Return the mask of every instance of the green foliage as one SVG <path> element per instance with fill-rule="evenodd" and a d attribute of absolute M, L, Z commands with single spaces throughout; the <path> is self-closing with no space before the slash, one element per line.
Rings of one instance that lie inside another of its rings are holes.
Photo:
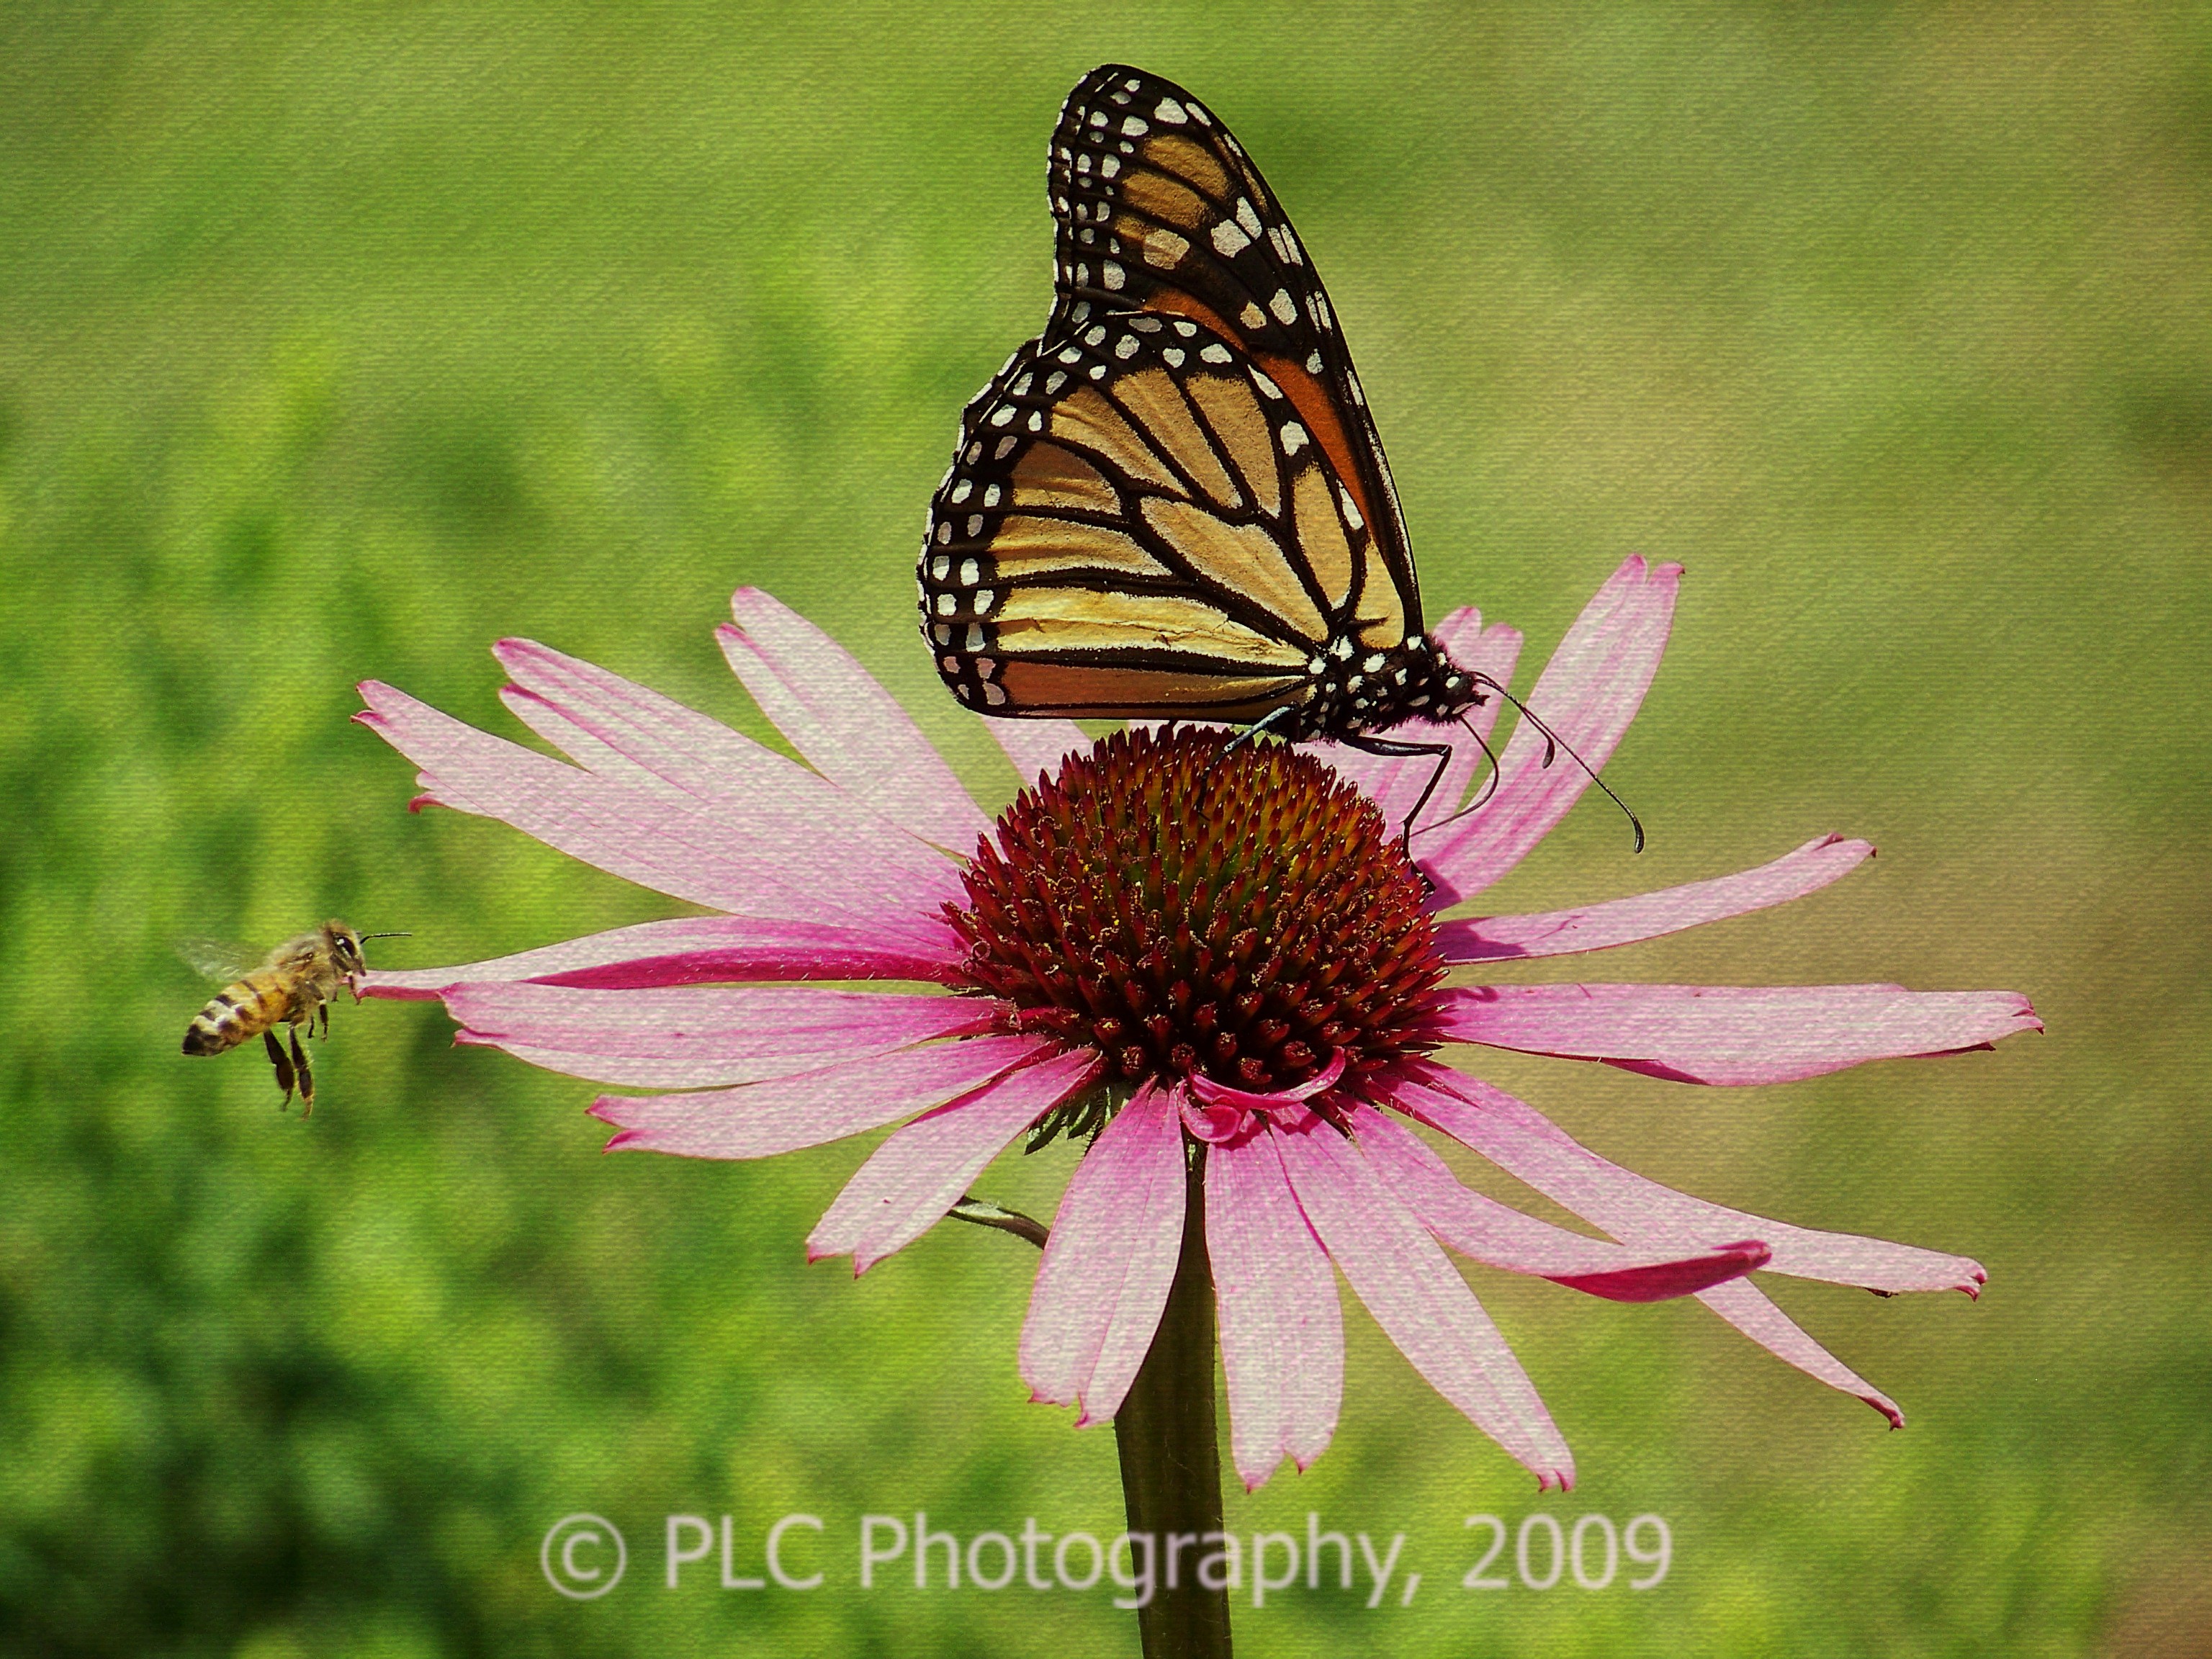
<path fill-rule="evenodd" d="M 1013 1361 L 1033 1253 L 1002 1234 L 944 1226 L 857 1284 L 800 1251 L 859 1148 L 732 1166 L 599 1155 L 587 1086 L 448 1042 L 434 1004 L 339 1008 L 312 1120 L 283 1115 L 258 1057 L 177 1054 L 204 990 L 167 951 L 186 933 L 268 943 L 326 915 L 416 935 L 370 947 L 385 963 L 469 960 L 675 910 L 483 821 L 405 811 L 410 769 L 348 718 L 372 676 L 509 735 L 489 641 L 535 636 L 761 732 L 710 639 L 733 586 L 763 585 L 830 628 L 895 688 L 992 802 L 1012 780 L 913 642 L 909 559 L 959 405 L 1046 312 L 1042 143 L 1066 87 L 1111 56 L 1183 79 L 1238 125 L 1330 280 L 1396 464 L 1435 613 L 1470 600 L 1528 630 L 1531 669 L 1626 550 L 1689 565 L 1674 651 L 1610 777 L 1654 829 L 1642 861 L 1602 810 L 1580 813 L 1496 900 L 1529 909 L 1739 869 L 1832 827 L 1877 840 L 1879 863 L 1818 899 L 1565 972 L 1741 983 L 1870 980 L 2029 992 L 2052 1035 L 1783 1089 L 1702 1092 L 1565 1063 L 1467 1057 L 1630 1166 L 1759 1212 L 1974 1252 L 1993 1273 L 1982 1305 L 1784 1285 L 1786 1304 L 1911 1413 L 1902 1434 L 1747 1346 L 1692 1305 L 1633 1309 L 1478 1278 L 1577 1450 L 1583 1486 L 1539 1505 L 1517 1471 L 1416 1379 L 1355 1307 L 1344 1426 L 1319 1466 L 1229 1504 L 1237 1530 L 1406 1532 L 1417 1602 L 1301 1591 L 1237 1615 L 1249 1653 L 2055 1655 L 2203 1644 L 2212 1465 L 2207 1154 L 2207 566 L 2212 533 L 2212 42 L 2199 8 L 1622 7 L 608 9 L 133 3 L 0 12 L 0 1651 L 84 1656 L 1134 1652 L 1133 1618 L 1091 1595 L 857 1588 L 859 1517 L 923 1510 L 956 1533 L 1117 1528 L 1112 1443 L 1025 1402 Z M 1668 1516 L 1675 1565 L 1657 1590 L 1462 1592 L 1473 1512 Z M 744 1552 L 787 1512 L 824 1517 L 820 1591 L 723 1592 L 709 1561 L 662 1585 L 663 1516 L 732 1514 Z M 538 1571 L 544 1529 L 579 1510 L 625 1528 L 630 1576 L 603 1601 L 563 1601 Z M 1048 1215 L 1073 1156 L 1060 1144 L 988 1175 L 991 1197 Z"/>

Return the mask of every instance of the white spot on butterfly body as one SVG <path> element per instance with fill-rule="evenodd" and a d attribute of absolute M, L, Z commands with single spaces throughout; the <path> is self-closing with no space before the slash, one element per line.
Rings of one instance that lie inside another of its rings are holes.
<path fill-rule="evenodd" d="M 1279 436 L 1285 455 L 1295 455 L 1309 441 L 1308 434 L 1299 422 L 1287 422 L 1280 429 Z"/>
<path fill-rule="evenodd" d="M 1262 372 L 1255 368 L 1251 371 L 1253 380 L 1264 395 L 1273 399 L 1280 399 L 1284 394 L 1275 382 Z"/>
<path fill-rule="evenodd" d="M 1048 395 L 1055 395 L 1066 381 L 1067 376 L 1064 371 L 1055 370 L 1048 378 L 1045 383 L 1045 389 Z"/>
<path fill-rule="evenodd" d="M 1225 366 L 1232 361 L 1232 355 L 1225 346 L 1217 343 L 1211 343 L 1201 349 L 1200 356 L 1206 362 Z"/>
<path fill-rule="evenodd" d="M 1161 100 L 1153 113 L 1157 119 L 1169 124 L 1180 125 L 1186 124 L 1188 117 L 1182 106 L 1172 98 Z"/>
<path fill-rule="evenodd" d="M 1003 404 L 988 417 L 990 424 L 996 427 L 1005 427 L 1012 422 L 1017 412 L 1011 404 Z"/>
<path fill-rule="evenodd" d="M 1267 317 L 1255 303 L 1248 301 L 1240 313 L 1239 319 L 1246 327 L 1255 329 L 1265 326 Z"/>
<path fill-rule="evenodd" d="M 1009 700 L 1008 694 L 998 684 L 992 682 L 983 682 L 981 690 L 986 702 L 993 708 L 1004 706 Z M 962 690 L 967 691 L 967 688 L 963 686 Z"/>
<path fill-rule="evenodd" d="M 1115 355 L 1118 359 L 1126 360 L 1134 356 L 1139 349 L 1139 343 L 1133 335 L 1125 335 L 1115 343 Z"/>
<path fill-rule="evenodd" d="M 967 627 L 965 637 L 965 649 L 971 653 L 984 648 L 988 641 L 983 627 L 978 623 L 969 623 Z"/>
<path fill-rule="evenodd" d="M 1279 321 L 1286 325 L 1295 320 L 1297 314 L 1297 306 L 1286 289 L 1279 289 L 1269 302 L 1269 308 Z"/>
<path fill-rule="evenodd" d="M 973 539 L 981 533 L 984 520 L 982 514 L 970 514 L 967 520 L 965 535 Z M 975 571 L 975 563 L 973 559 L 963 562 L 962 585 L 972 586 L 979 578 Z"/>
<path fill-rule="evenodd" d="M 988 587 L 976 589 L 974 598 L 975 607 L 978 612 L 988 611 L 994 597 L 994 591 Z"/>
<path fill-rule="evenodd" d="M 1083 340 L 1085 344 L 1096 348 L 1103 343 L 1108 331 L 1103 325 L 1094 325 L 1084 334 Z"/>
<path fill-rule="evenodd" d="M 939 554 L 933 556 L 931 562 L 931 573 L 933 580 L 942 582 L 949 578 L 951 568 L 951 559 L 949 555 Z"/>
<path fill-rule="evenodd" d="M 1158 332 L 1163 325 L 1160 318 L 1146 315 L 1132 319 L 1129 325 L 1140 334 L 1150 334 Z"/>
<path fill-rule="evenodd" d="M 1386 665 L 1387 658 L 1384 654 L 1377 653 L 1370 656 L 1362 663 L 1363 671 L 1370 674 L 1379 673 Z"/>
<path fill-rule="evenodd" d="M 1101 161 L 1099 170 L 1101 176 L 1109 180 L 1116 177 L 1121 169 L 1121 163 L 1118 157 L 1112 155 L 1106 155 Z"/>
<path fill-rule="evenodd" d="M 1248 199 L 1239 197 L 1236 208 L 1236 217 L 1252 240 L 1258 240 L 1264 234 L 1262 223 Z"/>
<path fill-rule="evenodd" d="M 984 497 L 985 507 L 995 507 L 999 504 L 1001 495 L 1001 490 L 999 485 L 994 484 L 987 487 Z"/>
<path fill-rule="evenodd" d="M 1196 325 L 1189 321 L 1178 319 L 1172 324 L 1176 333 L 1185 338 L 1194 337 L 1196 332 Z"/>
<path fill-rule="evenodd" d="M 1164 361 L 1172 368 L 1179 368 L 1183 366 L 1186 360 L 1186 354 L 1182 349 L 1170 347 L 1164 349 L 1162 356 Z"/>
<path fill-rule="evenodd" d="M 1144 258 L 1147 263 L 1165 269 L 1171 269 L 1177 265 L 1189 247 L 1188 240 L 1177 234 L 1162 228 L 1156 228 L 1147 233 L 1143 249 Z"/>
<path fill-rule="evenodd" d="M 1057 354 L 1059 362 L 1071 365 L 1080 362 L 1082 355 L 1079 349 L 1072 346 L 1064 349 Z"/>
<path fill-rule="evenodd" d="M 1148 124 L 1140 118 L 1133 115 L 1124 118 L 1121 126 L 1121 134 L 1130 137 L 1141 137 L 1149 131 Z"/>
<path fill-rule="evenodd" d="M 1320 353 L 1316 350 L 1310 355 L 1305 365 L 1308 374 L 1320 375 L 1324 370 L 1324 363 Z"/>
<path fill-rule="evenodd" d="M 1012 452 L 1019 441 L 1016 436 L 1010 434 L 1000 439 L 994 450 L 994 459 L 1003 459 Z"/>
<path fill-rule="evenodd" d="M 1034 378 L 1032 374 L 1026 373 L 1011 386 L 1011 394 L 1016 396 L 1024 396 L 1029 394 L 1031 390 Z"/>
<path fill-rule="evenodd" d="M 1251 240 L 1233 221 L 1224 220 L 1214 224 L 1211 233 L 1211 240 L 1217 251 L 1224 257 L 1233 257 L 1250 245 Z"/>
<path fill-rule="evenodd" d="M 973 486 L 971 481 L 963 478 L 954 489 L 949 498 L 951 504 L 957 504 L 966 501 L 972 492 Z"/>
<path fill-rule="evenodd" d="M 940 592 L 937 597 L 936 610 L 940 616 L 951 616 L 957 608 L 957 598 L 952 592 Z"/>
<path fill-rule="evenodd" d="M 941 521 L 937 526 L 935 539 L 941 544 L 949 544 L 951 535 L 951 526 L 950 521 Z"/>
<path fill-rule="evenodd" d="M 1364 520 L 1356 506 L 1349 491 L 1340 486 L 1339 492 L 1340 506 L 1349 526 L 1355 530 L 1364 529 Z"/>
<path fill-rule="evenodd" d="M 1113 261 L 1107 261 L 1103 264 L 1102 276 L 1104 286 L 1110 290 L 1118 290 L 1123 287 L 1125 280 L 1125 273 L 1121 266 Z"/>
<path fill-rule="evenodd" d="M 941 647 L 950 646 L 951 632 L 950 625 L 943 623 L 932 624 L 932 635 L 935 643 Z"/>
<path fill-rule="evenodd" d="M 1092 366 L 1088 371 L 1088 377 L 1094 380 L 1103 380 L 1107 373 L 1107 366 L 1102 362 Z"/>

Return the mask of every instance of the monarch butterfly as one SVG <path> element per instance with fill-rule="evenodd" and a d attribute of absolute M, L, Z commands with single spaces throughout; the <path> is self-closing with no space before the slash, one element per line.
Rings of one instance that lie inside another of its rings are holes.
<path fill-rule="evenodd" d="M 919 571 L 923 629 L 942 677 L 962 702 L 988 715 L 1202 719 L 1264 726 L 1290 740 L 1334 738 L 1382 752 L 1448 754 L 1443 745 L 1398 744 L 1370 734 L 1413 718 L 1442 724 L 1485 700 L 1490 682 L 1460 667 L 1425 630 L 1415 569 L 1386 459 L 1324 288 L 1277 199 L 1228 128 L 1187 91 L 1164 78 L 1114 64 L 1085 75 L 1065 103 L 1051 143 L 1048 183 L 1055 226 L 1055 306 L 1042 335 L 1021 347 L 964 410 L 956 459 L 933 498 Z"/>

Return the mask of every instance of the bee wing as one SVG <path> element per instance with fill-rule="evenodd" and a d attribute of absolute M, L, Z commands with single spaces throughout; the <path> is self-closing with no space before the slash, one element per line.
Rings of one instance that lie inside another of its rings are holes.
<path fill-rule="evenodd" d="M 179 957 L 200 975 L 210 980 L 226 984 L 238 980 L 262 965 L 264 954 L 225 940 L 193 937 L 177 941 L 174 948 Z"/>

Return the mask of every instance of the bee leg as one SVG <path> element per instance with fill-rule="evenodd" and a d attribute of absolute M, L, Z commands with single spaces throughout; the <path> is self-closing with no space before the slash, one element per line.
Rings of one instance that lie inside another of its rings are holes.
<path fill-rule="evenodd" d="M 319 1017 L 319 1038 L 326 1039 L 328 1031 L 328 1003 L 319 1004 L 316 1012 Z"/>
<path fill-rule="evenodd" d="M 298 1025 L 289 1027 L 290 1055 L 297 1071 L 303 1108 L 303 1118 L 312 1114 L 313 1097 L 313 1079 L 307 1054 L 301 1043 Z"/>
<path fill-rule="evenodd" d="M 288 1107 L 295 1089 L 295 1073 L 291 1060 L 288 1057 L 273 1029 L 263 1032 L 265 1047 L 275 1070 L 276 1079 L 283 1092 L 284 1103 Z"/>

